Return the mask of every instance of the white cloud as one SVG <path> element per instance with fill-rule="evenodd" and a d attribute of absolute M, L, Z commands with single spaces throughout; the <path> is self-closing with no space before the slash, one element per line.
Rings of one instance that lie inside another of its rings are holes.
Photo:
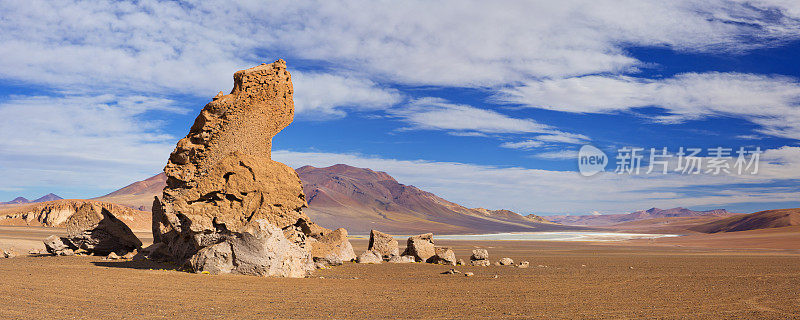
<path fill-rule="evenodd" d="M 798 38 L 798 6 L 790 1 L 643 1 L 579 0 L 552 2 L 506 1 L 488 7 L 483 1 L 415 1 L 393 2 L 354 1 L 320 2 L 276 1 L 269 4 L 257 1 L 152 2 L 71 1 L 57 2 L 31 0 L 22 2 L 8 1 L 0 3 L 4 18 L 0 21 L 0 74 L 3 78 L 76 90 L 101 90 L 109 88 L 155 92 L 176 92 L 210 95 L 229 84 L 231 71 L 284 56 L 293 67 L 292 58 L 329 62 L 332 69 L 360 72 L 370 79 L 413 84 L 468 86 L 495 86 L 533 78 L 560 77 L 630 70 L 643 64 L 623 51 L 625 46 L 659 46 L 685 51 L 735 51 L 767 46 Z"/>
<path fill-rule="evenodd" d="M 518 149 L 527 150 L 542 147 L 546 145 L 543 141 L 533 140 L 523 140 L 525 141 L 513 142 L 503 142 L 500 146 L 504 148 Z"/>
<path fill-rule="evenodd" d="M 523 119 L 513 118 L 491 110 L 472 107 L 472 106 L 450 103 L 443 99 L 427 97 L 414 100 L 405 106 L 387 111 L 392 115 L 400 118 L 412 126 L 407 129 L 432 130 L 442 130 L 487 133 L 541 133 L 554 131 L 550 126 L 539 123 L 531 119 Z"/>
<path fill-rule="evenodd" d="M 675 174 L 665 175 L 645 175 L 635 176 L 606 173 L 587 178 L 572 171 L 559 171 L 478 165 L 465 163 L 386 159 L 355 154 L 345 154 L 314 152 L 298 152 L 279 150 L 273 152 L 273 158 L 294 167 L 309 165 L 322 167 L 340 163 L 388 172 L 401 183 L 414 185 L 454 202 L 471 207 L 507 208 L 521 212 L 576 213 L 588 213 L 595 211 L 622 213 L 653 207 L 725 206 L 738 203 L 759 203 L 797 201 L 800 194 L 795 188 L 764 188 L 763 184 L 779 181 L 790 181 L 800 179 L 800 147 L 784 147 L 765 151 L 759 175 L 702 175 L 689 177 Z M 714 190 L 711 194 L 688 190 L 699 187 L 707 187 Z M 742 184 L 746 187 L 729 188 L 729 184 Z"/>
<path fill-rule="evenodd" d="M 533 155 L 534 157 L 543 159 L 554 160 L 572 160 L 577 159 L 578 153 L 576 150 L 559 150 L 557 151 L 551 151 L 538 153 Z"/>
<path fill-rule="evenodd" d="M 671 78 L 655 80 L 622 76 L 590 76 L 562 79 L 531 81 L 522 86 L 503 90 L 497 98 L 503 101 L 532 107 L 579 113 L 605 113 L 651 106 L 665 108 L 670 114 L 655 118 L 659 121 L 669 123 L 715 116 L 731 116 L 746 119 L 762 126 L 760 133 L 775 136 L 800 139 L 800 83 L 795 78 L 736 73 L 684 73 Z"/>
<path fill-rule="evenodd" d="M 177 139 L 160 131 L 158 121 L 148 121 L 141 118 L 142 113 L 152 110 L 183 113 L 188 110 L 175 107 L 172 101 L 138 96 L 124 96 L 102 95 L 98 96 L 35 97 L 14 97 L 0 104 L 0 149 L 0 160 L 0 188 L 43 187 L 73 188 L 99 190 L 122 186 L 150 175 L 163 166 Z"/>
<path fill-rule="evenodd" d="M 345 116 L 345 110 L 369 110 L 384 109 L 400 102 L 402 98 L 400 93 L 394 89 L 382 88 L 370 80 L 326 73 L 292 72 L 292 79 L 294 87 L 295 107 L 297 113 L 310 117 Z"/>

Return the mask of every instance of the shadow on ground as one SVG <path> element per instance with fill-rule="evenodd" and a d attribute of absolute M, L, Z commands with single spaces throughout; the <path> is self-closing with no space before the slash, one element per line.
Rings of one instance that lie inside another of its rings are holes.
<path fill-rule="evenodd" d="M 131 260 L 113 261 L 96 261 L 90 262 L 95 265 L 103 267 L 120 268 L 134 269 L 145 270 L 180 270 L 180 268 L 177 264 L 168 262 L 160 262 L 149 260 L 143 260 L 135 261 Z"/>

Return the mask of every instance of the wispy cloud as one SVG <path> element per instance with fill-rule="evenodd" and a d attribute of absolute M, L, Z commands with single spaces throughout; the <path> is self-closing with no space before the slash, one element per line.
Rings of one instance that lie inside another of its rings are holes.
<path fill-rule="evenodd" d="M 543 133 L 555 130 L 551 127 L 531 119 L 521 119 L 508 116 L 492 110 L 478 108 L 466 105 L 450 103 L 444 99 L 427 97 L 414 100 L 407 105 L 390 110 L 389 113 L 401 119 L 410 125 L 407 129 L 430 130 L 441 130 L 463 132 L 494 133 Z"/>
<path fill-rule="evenodd" d="M 656 80 L 623 76 L 590 76 L 562 79 L 531 81 L 522 86 L 506 89 L 496 98 L 502 101 L 532 107 L 578 113 L 607 113 L 651 106 L 664 108 L 668 113 L 653 119 L 665 123 L 673 123 L 715 116 L 729 116 L 746 119 L 761 126 L 759 133 L 800 140 L 800 82 L 791 77 L 733 73 L 711 73 L 684 73 L 671 78 Z"/>

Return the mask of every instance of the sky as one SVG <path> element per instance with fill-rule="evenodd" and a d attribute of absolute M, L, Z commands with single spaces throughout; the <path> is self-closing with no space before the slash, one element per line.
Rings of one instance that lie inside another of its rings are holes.
<path fill-rule="evenodd" d="M 295 121 L 273 139 L 273 158 L 294 167 L 345 164 L 387 172 L 403 184 L 411 184 L 468 207 L 505 208 L 525 214 L 613 214 L 651 208 L 686 207 L 697 210 L 724 208 L 737 213 L 800 206 L 800 2 L 789 0 L 731 1 L 602 1 L 499 1 L 489 6 L 480 1 L 68 1 L 0 1 L 0 202 L 23 196 L 32 200 L 51 192 L 66 198 L 93 198 L 161 172 L 177 140 L 185 136 L 199 111 L 218 91 L 230 92 L 233 72 L 282 58 L 287 62 L 294 83 Z M 578 151 L 586 144 L 600 149 L 607 156 L 605 171 L 589 177 L 579 174 Z M 706 165 L 698 175 L 680 171 L 679 149 L 699 148 L 695 158 Z M 626 172 L 625 148 L 642 148 L 641 173 Z M 759 164 L 741 174 L 733 167 L 740 149 L 745 159 Z M 730 173 L 714 171 L 710 164 L 723 159 Z M 651 148 L 666 150 L 669 157 L 651 159 Z M 718 147 L 730 151 L 730 158 L 713 153 Z M 659 169 L 657 159 L 667 162 L 667 174 Z M 657 170 L 645 175 L 651 162 Z"/>

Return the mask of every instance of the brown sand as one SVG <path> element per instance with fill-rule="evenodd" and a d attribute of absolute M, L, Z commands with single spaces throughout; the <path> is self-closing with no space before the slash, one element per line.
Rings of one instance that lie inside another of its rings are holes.
<path fill-rule="evenodd" d="M 504 256 L 531 262 L 531 268 L 458 266 L 457 270 L 476 273 L 474 277 L 439 274 L 451 267 L 421 264 L 346 265 L 316 272 L 314 278 L 300 279 L 259 278 L 246 276 L 193 274 L 171 270 L 171 266 L 144 262 L 114 262 L 95 257 L 23 257 L 0 260 L 0 294 L 4 307 L 0 309 L 0 318 L 304 318 L 422 318 L 426 319 L 501 318 L 521 319 L 630 318 L 690 318 L 694 319 L 755 318 L 789 319 L 800 318 L 800 254 L 789 251 L 738 251 L 649 245 L 645 242 L 613 245 L 582 243 L 518 241 L 436 241 L 441 245 L 453 246 L 458 257 L 467 260 L 470 250 L 476 247 L 488 248 L 492 261 Z M 5 226 L 0 232 L 0 238 L 33 241 L 46 230 L 34 230 L 29 237 L 22 231 Z M 359 239 L 352 242 L 357 252 L 364 251 L 367 241 Z"/>

